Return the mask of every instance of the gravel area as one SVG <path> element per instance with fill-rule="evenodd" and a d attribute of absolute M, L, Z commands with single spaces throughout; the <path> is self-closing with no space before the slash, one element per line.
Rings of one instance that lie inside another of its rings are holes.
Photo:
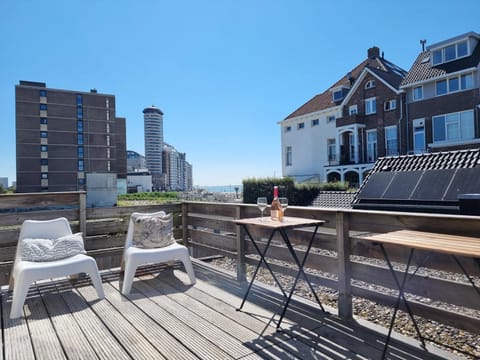
<path fill-rule="evenodd" d="M 480 359 L 480 335 L 468 332 L 420 317 L 415 317 L 421 332 L 426 341 L 434 342 L 438 346 L 466 359 Z M 363 298 L 353 297 L 353 315 L 388 328 L 393 314 L 393 309 L 375 303 Z M 406 312 L 398 311 L 394 329 L 395 331 L 404 335 L 418 339 L 413 323 Z M 456 311 L 480 318 L 480 311 L 452 306 L 416 296 L 408 295 L 407 298 L 420 301 L 452 311 Z M 314 285 L 318 289 L 317 294 L 323 304 L 337 308 L 338 292 L 330 288 Z M 463 275 L 457 274 L 440 272 L 422 268 L 417 272 L 426 275 L 433 275 L 453 280 L 464 281 Z M 223 269 L 234 272 L 236 271 L 236 259 L 220 258 L 211 261 L 210 263 Z M 313 301 L 313 296 L 305 282 L 300 280 L 297 284 L 295 294 Z M 257 280 L 272 286 L 276 286 L 272 277 L 263 265 L 257 275 Z M 394 296 L 399 293 L 394 290 L 355 281 L 355 285 L 364 286 L 372 290 L 390 294 Z M 334 275 L 306 268 L 304 272 L 328 278 L 337 279 Z M 288 288 L 294 282 L 292 277 L 278 274 L 279 281 Z M 381 260 L 355 258 L 359 261 L 367 261 L 380 265 L 385 265 Z M 254 267 L 247 265 L 247 276 L 249 280 L 253 274 Z M 395 267 L 402 268 L 402 264 L 394 264 Z M 480 279 L 475 279 L 476 285 L 480 284 Z M 321 252 L 325 250 L 312 249 L 312 251 Z"/>

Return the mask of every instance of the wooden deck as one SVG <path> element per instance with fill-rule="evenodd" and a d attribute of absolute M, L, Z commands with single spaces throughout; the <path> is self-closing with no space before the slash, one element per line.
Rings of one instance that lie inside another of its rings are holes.
<path fill-rule="evenodd" d="M 277 332 L 273 321 L 279 317 L 274 314 L 281 307 L 282 295 L 273 290 L 255 285 L 242 311 L 236 311 L 245 290 L 229 274 L 195 261 L 197 284 L 187 287 L 187 275 L 179 270 L 162 270 L 152 267 L 143 269 L 136 280 L 131 295 L 124 298 L 119 291 L 119 270 L 106 271 L 102 274 L 106 299 L 98 301 L 94 289 L 84 277 L 73 284 L 67 280 L 43 283 L 32 287 L 24 309 L 27 317 L 11 321 L 9 317 L 11 295 L 2 290 L 2 350 L 0 360 L 23 359 L 210 359 L 379 359 L 382 353 L 386 329 L 379 330 L 364 323 L 345 323 L 333 315 L 322 313 L 314 303 L 294 298 L 282 324 L 283 331 Z M 417 341 L 395 336 L 389 349 L 388 358 L 403 359 L 452 359 L 455 355 L 438 350 L 435 346 L 428 346 L 428 352 L 420 348 Z"/>

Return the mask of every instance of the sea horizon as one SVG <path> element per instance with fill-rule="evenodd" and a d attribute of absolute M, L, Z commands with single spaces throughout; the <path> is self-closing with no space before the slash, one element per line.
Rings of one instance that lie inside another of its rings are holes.
<path fill-rule="evenodd" d="M 203 189 L 209 192 L 216 193 L 214 192 L 229 193 L 235 193 L 235 187 L 239 188 L 238 192 L 241 193 L 243 190 L 243 185 L 195 185 L 194 188 L 197 189 Z"/>

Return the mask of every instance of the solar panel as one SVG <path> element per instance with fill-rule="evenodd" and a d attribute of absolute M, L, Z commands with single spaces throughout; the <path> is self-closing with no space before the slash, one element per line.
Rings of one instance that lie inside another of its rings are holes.
<path fill-rule="evenodd" d="M 480 167 L 476 167 L 474 168 L 468 168 L 458 169 L 448 190 L 443 200 L 457 201 L 459 194 L 480 193 Z"/>
<path fill-rule="evenodd" d="M 436 201 L 441 201 L 444 195 L 451 180 L 455 173 L 455 169 L 449 169 L 445 170 L 426 170 L 411 197 L 411 200 Z"/>
<path fill-rule="evenodd" d="M 369 178 L 364 187 L 362 188 L 357 197 L 359 199 L 380 199 L 396 173 L 394 172 L 380 172 L 376 173 L 373 173 Z"/>
<path fill-rule="evenodd" d="M 394 177 L 390 183 L 383 196 L 382 199 L 407 200 L 409 199 L 416 186 L 420 179 L 424 171 L 406 171 L 404 172 L 396 172 Z"/>

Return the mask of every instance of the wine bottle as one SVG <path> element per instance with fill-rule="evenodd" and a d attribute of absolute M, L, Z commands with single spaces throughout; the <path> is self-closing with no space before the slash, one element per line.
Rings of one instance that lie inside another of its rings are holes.
<path fill-rule="evenodd" d="M 283 219 L 283 211 L 281 205 L 281 204 L 278 199 L 278 186 L 274 186 L 274 191 L 273 200 L 271 204 L 271 219 L 275 221 L 282 221 Z"/>

